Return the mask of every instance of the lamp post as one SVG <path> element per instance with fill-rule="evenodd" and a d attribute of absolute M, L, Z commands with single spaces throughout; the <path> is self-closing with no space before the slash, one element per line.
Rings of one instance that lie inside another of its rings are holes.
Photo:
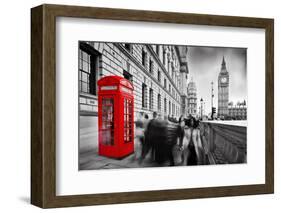
<path fill-rule="evenodd" d="M 213 103 L 214 93 L 213 84 L 214 84 L 212 80 L 211 85 L 211 119 L 212 121 L 214 116 L 213 113 L 214 115 L 213 111 L 214 111 L 213 107 Z"/>
<path fill-rule="evenodd" d="M 211 85 L 211 107 L 213 107 L 213 102 L 214 94 L 213 91 L 214 93 L 213 84 L 214 84 L 212 80 Z"/>
<path fill-rule="evenodd" d="M 201 105 L 201 121 L 203 118 L 203 99 L 201 97 L 200 101 Z"/>
<path fill-rule="evenodd" d="M 203 105 L 203 115 L 207 114 L 206 113 L 205 108 L 206 110 L 205 104 L 206 104 L 204 100 Z"/>

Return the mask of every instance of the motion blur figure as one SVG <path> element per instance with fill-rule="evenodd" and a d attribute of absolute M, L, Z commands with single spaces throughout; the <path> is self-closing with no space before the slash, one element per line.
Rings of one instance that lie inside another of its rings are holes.
<path fill-rule="evenodd" d="M 184 134 L 185 120 L 183 116 L 184 115 L 180 116 L 177 126 L 176 133 L 176 144 L 173 148 L 173 152 L 174 162 L 176 166 L 181 165 L 182 165 L 183 161 L 184 161 L 183 148 L 183 140 L 185 135 Z"/>
<path fill-rule="evenodd" d="M 163 165 L 167 163 L 172 166 L 174 165 L 174 161 L 172 151 L 173 147 L 176 143 L 176 138 L 175 140 L 174 136 L 176 132 L 175 130 L 170 131 L 171 129 L 169 122 L 165 119 L 161 119 L 161 115 L 157 117 L 156 111 L 153 115 L 153 119 L 148 122 L 147 128 L 145 132 L 145 140 L 143 148 L 142 153 L 141 159 L 143 160 L 147 155 L 150 151 L 152 160 L 160 165 Z M 173 125 L 174 128 L 176 128 L 176 125 Z"/>
<path fill-rule="evenodd" d="M 150 152 L 151 154 L 151 159 L 159 165 L 169 166 L 188 165 L 199 165 L 204 164 L 204 157 L 202 144 L 200 134 L 199 121 L 190 116 L 187 120 L 182 115 L 177 123 L 168 121 L 168 117 L 166 116 L 162 119 L 154 112 L 153 119 L 150 120 L 144 133 L 144 144 L 143 142 L 141 157 L 139 162 L 141 163 Z"/>
<path fill-rule="evenodd" d="M 200 122 L 193 117 L 191 117 L 185 121 L 184 133 L 185 137 L 184 136 L 182 147 L 183 145 L 184 159 L 183 165 L 199 165 L 203 164 L 203 149 L 200 136 L 199 123 Z"/>
<path fill-rule="evenodd" d="M 141 152 L 143 148 L 145 141 L 145 132 L 147 125 L 149 121 L 148 118 L 149 118 L 147 114 L 143 114 L 142 112 L 140 113 L 139 114 L 138 119 L 135 123 L 136 125 L 135 134 L 136 138 L 135 147 L 135 158 L 133 160 L 139 159 L 141 156 Z"/>

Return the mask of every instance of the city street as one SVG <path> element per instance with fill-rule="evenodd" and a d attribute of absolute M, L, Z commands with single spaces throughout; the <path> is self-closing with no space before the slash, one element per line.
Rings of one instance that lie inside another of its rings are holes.
<path fill-rule="evenodd" d="M 98 120 L 97 117 L 91 116 L 80 116 L 80 130 L 79 153 L 79 169 L 82 170 L 105 169 L 124 168 L 150 167 L 159 166 L 159 165 L 151 161 L 150 154 L 146 157 L 140 165 L 138 159 L 140 155 L 140 151 L 141 149 L 139 141 L 135 138 L 135 148 L 134 146 L 135 151 L 134 153 L 124 158 L 120 159 L 115 159 L 102 156 L 98 155 L 98 128 L 97 124 Z M 165 166 L 164 164 L 160 166 Z"/>
<path fill-rule="evenodd" d="M 207 154 L 207 158 L 204 164 L 218 164 L 241 163 L 246 163 L 246 138 L 247 132 L 246 127 L 247 123 L 244 121 L 205 121 L 200 124 L 201 139 L 204 150 L 208 150 L 211 151 Z M 135 137 L 134 144 L 134 153 L 121 159 L 117 159 L 101 156 L 98 153 L 98 134 L 97 117 L 93 116 L 80 116 L 80 132 L 79 155 L 79 169 L 82 170 L 107 169 L 130 168 L 156 167 L 163 166 L 169 166 L 169 162 L 160 165 L 151 159 L 151 155 L 149 152 L 147 156 L 141 163 L 139 163 L 141 148 L 139 140 Z M 210 139 L 210 134 L 214 135 L 211 140 Z"/>

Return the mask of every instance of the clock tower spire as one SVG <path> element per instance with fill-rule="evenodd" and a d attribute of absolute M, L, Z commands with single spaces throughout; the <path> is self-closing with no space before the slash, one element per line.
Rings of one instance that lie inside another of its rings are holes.
<path fill-rule="evenodd" d="M 229 93 L 229 74 L 227 70 L 226 65 L 225 57 L 223 56 L 222 62 L 221 65 L 221 69 L 218 78 L 218 117 L 221 118 L 225 118 L 227 115 L 228 117 L 228 111 Z"/>
<path fill-rule="evenodd" d="M 226 70 L 226 65 L 224 56 L 223 55 L 222 63 L 221 67 L 222 66 L 221 70 L 222 69 Z"/>

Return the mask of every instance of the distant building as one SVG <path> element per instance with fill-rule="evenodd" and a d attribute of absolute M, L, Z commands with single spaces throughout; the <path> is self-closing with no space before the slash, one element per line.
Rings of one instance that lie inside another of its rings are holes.
<path fill-rule="evenodd" d="M 227 116 L 231 119 L 236 120 L 247 120 L 247 108 L 246 104 L 239 104 L 234 106 L 230 105 L 228 107 L 229 115 Z"/>
<path fill-rule="evenodd" d="M 194 82 L 192 78 L 191 80 L 188 84 L 187 91 L 187 104 L 188 102 L 187 107 L 188 105 L 187 110 L 187 114 L 191 115 L 195 117 L 197 114 L 197 90 L 195 82 Z"/>
<path fill-rule="evenodd" d="M 229 95 L 229 74 L 226 68 L 226 63 L 224 58 L 224 56 L 222 60 L 221 69 L 218 78 L 218 117 L 221 118 L 227 117 L 229 113 L 228 111 Z"/>
<path fill-rule="evenodd" d="M 97 81 L 104 76 L 114 75 L 121 76 L 129 80 L 133 83 L 134 89 L 135 102 L 134 109 L 135 113 L 142 112 L 148 114 L 151 119 L 152 113 L 155 111 L 162 115 L 168 115 L 171 117 L 178 117 L 186 111 L 187 93 L 187 77 L 188 73 L 187 54 L 187 46 L 161 45 L 139 44 L 121 43 L 99 42 L 79 42 L 79 109 L 80 115 L 84 115 L 97 116 L 98 109 L 97 96 Z"/>

